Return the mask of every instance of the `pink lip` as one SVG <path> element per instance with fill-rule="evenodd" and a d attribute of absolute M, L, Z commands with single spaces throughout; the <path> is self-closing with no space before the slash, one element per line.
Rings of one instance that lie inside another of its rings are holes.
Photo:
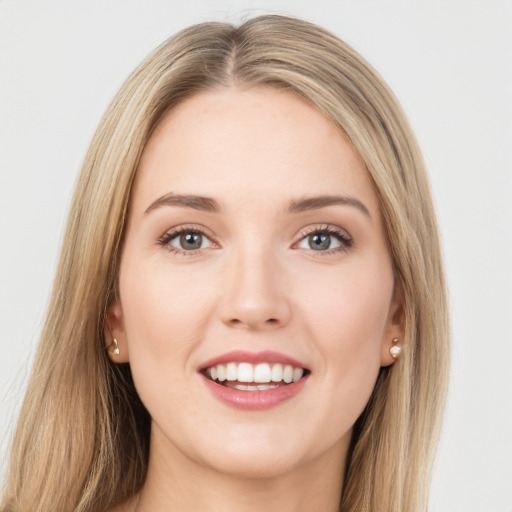
<path fill-rule="evenodd" d="M 265 363 L 278 363 L 286 365 L 290 365 L 295 367 L 307 369 L 302 363 L 290 357 L 280 353 L 272 351 L 251 352 L 235 350 L 214 358 L 202 364 L 198 371 L 220 364 L 226 364 L 230 362 L 246 362 L 252 364 Z"/>
<path fill-rule="evenodd" d="M 229 388 L 207 378 L 202 372 L 207 368 L 232 362 L 246 362 L 252 364 L 265 363 L 278 363 L 308 370 L 303 363 L 283 354 L 272 351 L 251 352 L 235 350 L 209 360 L 200 366 L 198 371 L 202 380 L 214 397 L 223 403 L 236 409 L 256 411 L 269 409 L 295 396 L 303 389 L 309 374 L 294 383 L 283 385 L 273 389 L 258 391 L 246 391 Z"/>
<path fill-rule="evenodd" d="M 285 401 L 290 399 L 297 395 L 304 387 L 309 375 L 294 383 L 280 386 L 276 388 L 262 391 L 244 391 L 226 387 L 209 379 L 205 375 L 200 374 L 202 380 L 214 397 L 223 403 L 233 408 L 251 411 L 260 411 L 269 409 L 278 405 Z"/>

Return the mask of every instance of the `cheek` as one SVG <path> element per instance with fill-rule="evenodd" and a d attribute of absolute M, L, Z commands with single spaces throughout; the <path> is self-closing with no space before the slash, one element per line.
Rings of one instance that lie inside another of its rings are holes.
<path fill-rule="evenodd" d="M 355 352 L 379 349 L 386 330 L 393 288 L 393 280 L 391 270 L 381 265 L 362 265 L 360 269 L 349 266 L 338 269 L 334 272 L 317 273 L 306 280 L 302 279 L 293 294 L 301 301 L 301 313 L 321 347 L 334 355 L 338 352 L 354 351 Z"/>
<path fill-rule="evenodd" d="M 337 275 L 317 275 L 315 280 L 306 281 L 297 293 L 303 298 L 301 312 L 304 324 L 315 344 L 321 364 L 320 373 L 325 376 L 324 389 L 320 396 L 331 404 L 329 422 L 333 430 L 350 428 L 364 408 L 373 390 L 380 368 L 382 343 L 385 339 L 393 286 L 391 269 L 382 269 L 378 266 L 365 266 L 364 272 L 359 272 L 352 268 L 340 271 Z"/>
<path fill-rule="evenodd" d="M 199 343 L 204 325 L 208 320 L 211 310 L 212 295 L 214 291 L 212 283 L 202 278 L 199 273 L 178 270 L 166 262 L 157 261 L 153 264 L 138 265 L 136 275 L 121 272 L 120 281 L 120 291 L 125 329 L 131 359 L 138 364 L 142 364 L 149 359 L 153 359 L 157 364 L 178 362 Z M 130 268 L 130 262 L 127 262 L 126 268 Z M 136 267 L 132 263 L 131 268 Z"/>
<path fill-rule="evenodd" d="M 120 292 L 126 337 L 132 374 L 138 394 L 155 421 L 169 422 L 171 417 L 179 417 L 179 411 L 187 409 L 188 418 L 201 417 L 200 409 L 194 406 L 195 401 L 191 400 L 187 380 L 197 369 L 189 364 L 191 354 L 202 341 L 204 337 L 204 326 L 210 316 L 212 291 L 210 284 L 197 276 L 194 272 L 178 271 L 164 261 L 151 265 L 139 265 L 136 272 L 123 273 L 122 267 L 120 278 Z M 131 266 L 127 264 L 126 269 L 135 268 L 133 261 Z"/>

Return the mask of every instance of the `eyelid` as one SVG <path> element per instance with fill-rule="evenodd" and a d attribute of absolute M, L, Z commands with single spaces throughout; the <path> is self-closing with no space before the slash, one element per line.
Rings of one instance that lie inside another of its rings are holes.
<path fill-rule="evenodd" d="M 328 249 L 324 251 L 316 251 L 312 249 L 303 249 L 309 252 L 316 253 L 313 255 L 317 256 L 328 255 L 343 252 L 351 248 L 354 244 L 352 236 L 344 229 L 332 224 L 318 224 L 314 225 L 308 226 L 300 231 L 295 242 L 293 243 L 292 248 L 298 248 L 298 244 L 304 240 L 307 237 L 315 233 L 325 233 L 337 237 L 341 244 L 340 246 L 333 249 Z"/>
<path fill-rule="evenodd" d="M 328 232 L 342 235 L 348 238 L 352 238 L 346 230 L 338 226 L 331 224 L 325 223 L 320 224 L 316 224 L 310 225 L 300 230 L 296 238 L 302 238 L 310 234 L 317 232 Z"/>
<path fill-rule="evenodd" d="M 211 244 L 214 248 L 218 248 L 219 244 L 215 240 L 208 230 L 203 226 L 195 224 L 183 224 L 168 229 L 157 239 L 157 244 L 166 247 L 170 252 L 188 256 L 196 255 L 201 251 L 205 250 L 207 248 L 202 248 L 191 250 L 186 250 L 170 245 L 171 240 L 176 238 L 183 233 L 195 233 L 200 234 L 209 240 Z"/>
<path fill-rule="evenodd" d="M 296 237 L 296 241 L 292 244 L 292 248 L 298 248 L 298 244 L 308 236 L 315 233 L 326 233 L 337 238 L 341 245 L 332 249 L 328 249 L 324 251 L 316 251 L 312 249 L 303 249 L 309 252 L 315 253 L 315 256 L 327 255 L 346 251 L 352 247 L 354 243 L 351 235 L 344 229 L 338 226 L 330 224 L 318 224 L 305 227 L 300 231 Z M 200 234 L 209 240 L 212 248 L 220 248 L 220 244 L 216 242 L 214 236 L 204 226 L 195 224 L 183 224 L 167 229 L 159 238 L 157 242 L 160 245 L 165 247 L 171 252 L 188 256 L 196 255 L 208 248 L 202 248 L 190 250 L 185 250 L 171 245 L 170 241 L 176 238 L 181 234 L 186 233 L 195 233 Z"/>

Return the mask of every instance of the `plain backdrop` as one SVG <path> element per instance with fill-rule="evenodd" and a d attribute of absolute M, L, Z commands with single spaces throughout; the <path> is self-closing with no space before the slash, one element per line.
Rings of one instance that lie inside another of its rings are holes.
<path fill-rule="evenodd" d="M 453 360 L 448 408 L 431 491 L 431 512 L 512 512 L 512 21 L 512 3 L 506 0 L 456 1 L 312 1 L 128 0 L 46 1 L 0 0 L 0 458 L 5 472 L 5 456 L 45 312 L 73 185 L 92 134 L 105 108 L 127 75 L 154 47 L 181 28 L 196 22 L 217 19 L 238 22 L 242 18 L 269 12 L 297 15 L 325 26 L 350 43 L 370 61 L 392 87 L 404 107 L 420 141 L 429 170 L 441 228 L 450 293 L 453 336 Z"/>

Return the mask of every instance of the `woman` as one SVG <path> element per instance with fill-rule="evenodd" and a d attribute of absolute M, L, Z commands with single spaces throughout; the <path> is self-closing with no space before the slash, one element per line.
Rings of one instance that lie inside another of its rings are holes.
<path fill-rule="evenodd" d="M 436 224 L 424 167 L 414 137 L 394 97 L 365 61 L 337 37 L 310 23 L 280 16 L 262 16 L 236 27 L 215 22 L 191 27 L 165 42 L 131 75 L 107 111 L 92 142 L 77 185 L 49 312 L 16 433 L 2 511 L 278 510 L 411 511 L 426 510 L 429 478 L 447 382 L 448 332 L 446 298 Z"/>

